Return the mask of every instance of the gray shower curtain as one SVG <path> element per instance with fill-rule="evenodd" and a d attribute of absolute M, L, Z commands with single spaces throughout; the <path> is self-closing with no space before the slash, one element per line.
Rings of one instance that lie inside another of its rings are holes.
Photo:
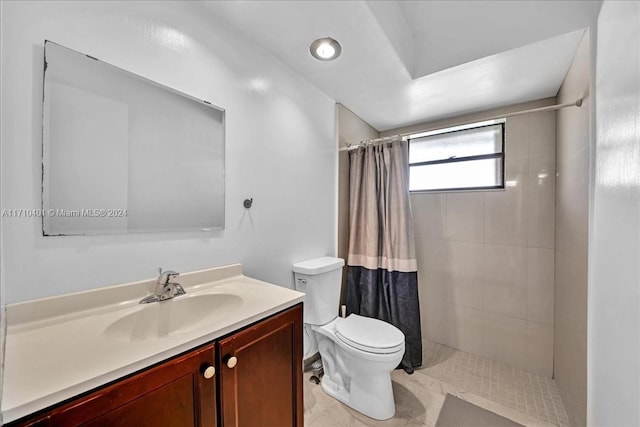
<path fill-rule="evenodd" d="M 409 194 L 408 141 L 396 141 L 379 145 L 370 145 L 350 152 L 350 228 L 346 294 L 347 312 L 388 321 L 406 334 L 405 352 L 401 365 L 409 373 L 422 364 L 422 351 L 420 315 L 417 286 L 417 268 Z"/>

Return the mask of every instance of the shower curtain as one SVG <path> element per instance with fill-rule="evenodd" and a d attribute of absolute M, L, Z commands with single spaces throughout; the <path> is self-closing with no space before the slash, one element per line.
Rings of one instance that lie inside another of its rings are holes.
<path fill-rule="evenodd" d="M 370 145 L 350 152 L 350 229 L 347 268 L 346 302 L 348 312 L 384 320 L 399 328 L 405 335 L 405 353 L 400 365 L 409 373 L 422 364 L 422 349 L 419 304 L 417 286 L 417 268 L 408 185 L 409 174 L 407 141 L 395 141 L 379 145 Z"/>

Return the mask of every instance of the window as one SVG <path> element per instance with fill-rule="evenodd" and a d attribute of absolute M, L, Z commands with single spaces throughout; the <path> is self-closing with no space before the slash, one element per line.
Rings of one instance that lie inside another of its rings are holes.
<path fill-rule="evenodd" d="M 410 137 L 409 144 L 410 191 L 435 191 L 491 189 L 504 188 L 504 120 L 474 124 L 428 132 Z"/>

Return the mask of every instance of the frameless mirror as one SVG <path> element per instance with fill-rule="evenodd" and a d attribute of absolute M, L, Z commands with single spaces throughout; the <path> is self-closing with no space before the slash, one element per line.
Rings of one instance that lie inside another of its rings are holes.
<path fill-rule="evenodd" d="M 101 61 L 46 40 L 43 109 L 43 235 L 82 235 L 219 229 L 224 227 L 224 110 Z"/>

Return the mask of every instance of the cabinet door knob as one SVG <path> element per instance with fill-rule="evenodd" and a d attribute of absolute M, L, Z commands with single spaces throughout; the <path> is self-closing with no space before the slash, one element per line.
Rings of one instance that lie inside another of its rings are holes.
<path fill-rule="evenodd" d="M 227 359 L 226 364 L 228 368 L 233 368 L 237 365 L 238 359 L 237 361 L 237 357 L 233 356 L 229 356 Z"/>
<path fill-rule="evenodd" d="M 215 374 L 215 367 L 213 366 L 206 366 L 208 367 L 204 368 L 202 372 L 205 379 L 211 379 Z"/>

